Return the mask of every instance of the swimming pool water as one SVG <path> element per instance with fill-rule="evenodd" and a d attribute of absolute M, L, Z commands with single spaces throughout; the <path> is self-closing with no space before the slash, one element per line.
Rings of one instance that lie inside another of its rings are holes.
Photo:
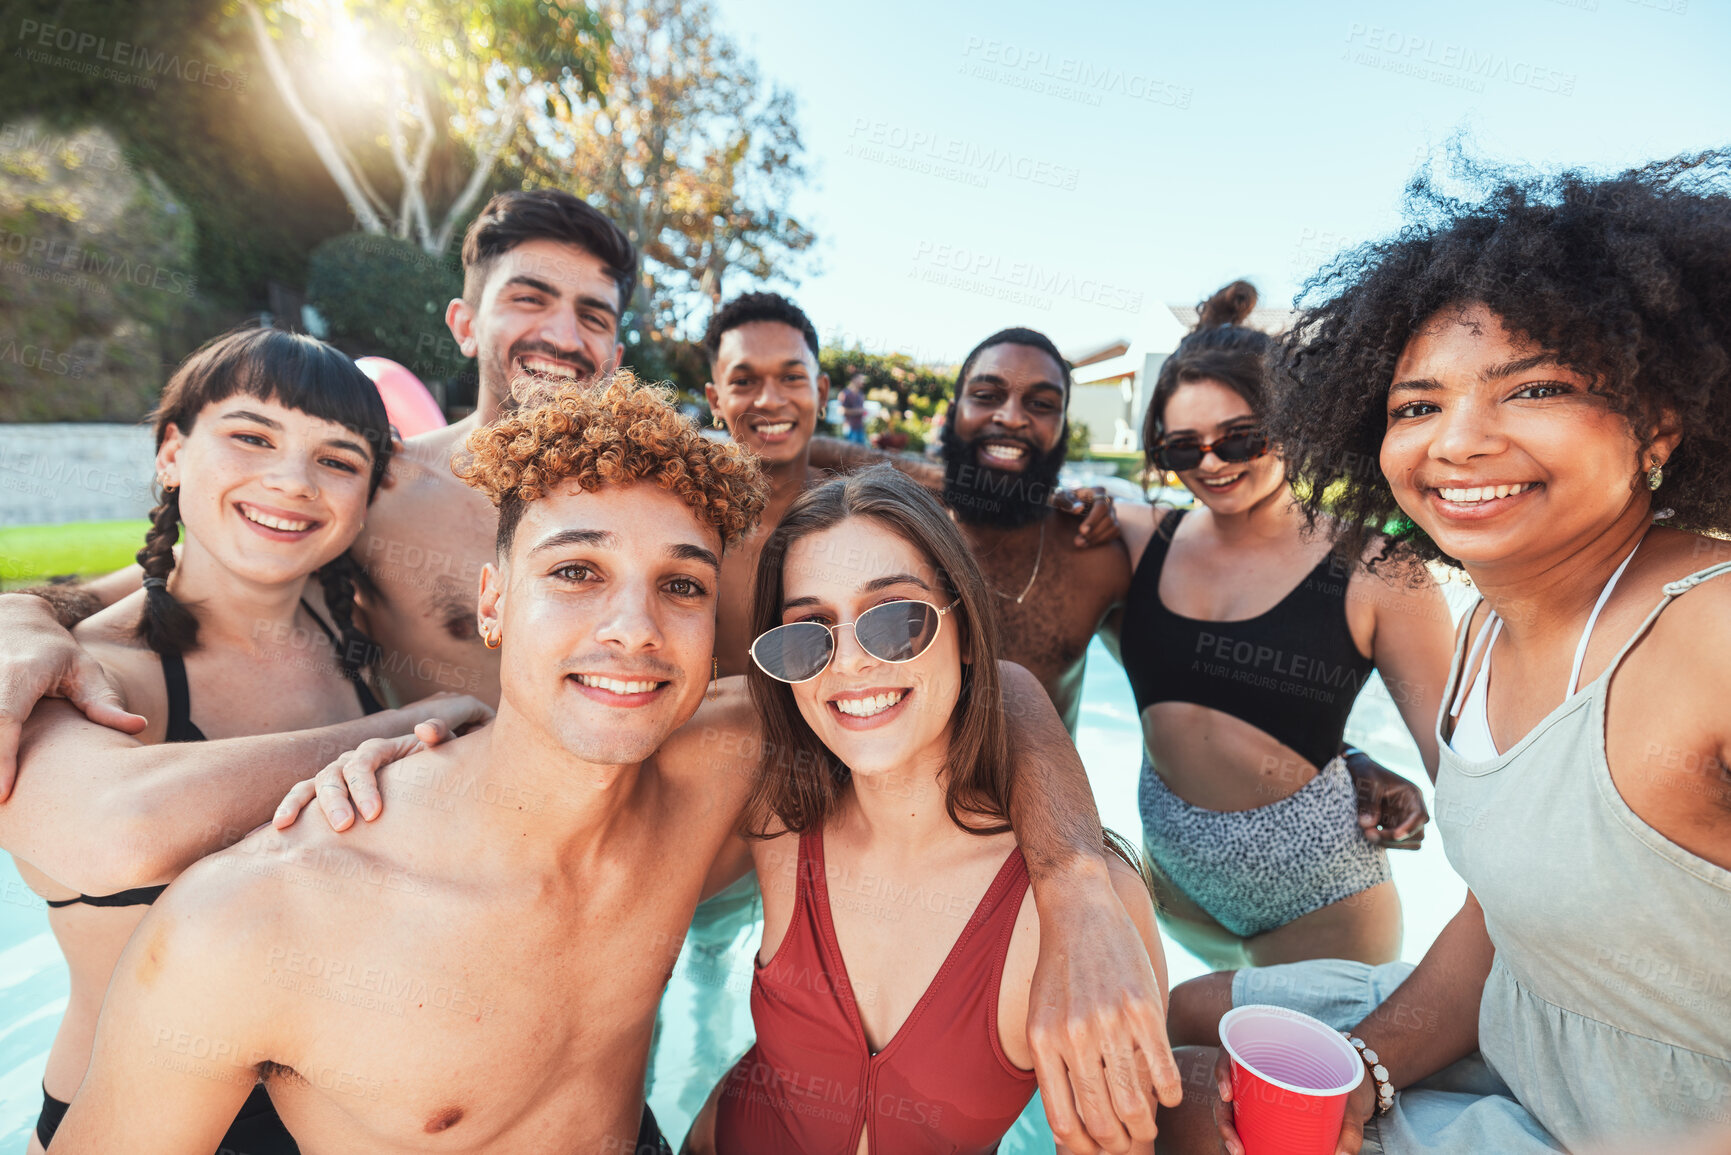
<path fill-rule="evenodd" d="M 662 1003 L 649 1086 L 650 1103 L 667 1135 L 676 1144 L 713 1085 L 750 1043 L 749 983 L 760 925 L 754 890 L 738 887 L 709 905 L 688 939 Z M 44 904 L 25 887 L 8 857 L 0 868 L 0 1149 L 22 1152 L 41 1105 L 40 1075 L 67 995 L 67 972 L 47 925 Z M 1077 740 L 1105 822 L 1139 845 L 1141 832 L 1136 799 L 1141 742 L 1134 702 L 1121 669 L 1096 640 L 1090 650 Z M 1403 958 L 1416 961 L 1464 900 L 1465 886 L 1449 867 L 1434 836 L 1419 851 L 1389 854 L 1407 916 Z M 1374 679 L 1361 694 L 1348 725 L 1348 739 L 1431 791 L 1413 744 L 1380 681 Z M 1001 1147 L 1005 1155 L 1046 1155 L 1053 1147 L 1037 1098 Z M 1165 951 L 1173 983 L 1205 972 L 1205 967 L 1168 939 Z M 1469 595 L 1458 585 L 1449 591 L 1457 612 Z"/>

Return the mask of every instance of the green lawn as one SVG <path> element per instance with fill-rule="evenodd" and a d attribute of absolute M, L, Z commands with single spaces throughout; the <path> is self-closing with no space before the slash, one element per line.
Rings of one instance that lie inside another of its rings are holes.
<path fill-rule="evenodd" d="M 0 588 L 32 584 L 52 576 L 71 574 L 89 576 L 107 573 L 130 564 L 143 543 L 149 527 L 147 519 L 73 523 L 0 529 Z"/>

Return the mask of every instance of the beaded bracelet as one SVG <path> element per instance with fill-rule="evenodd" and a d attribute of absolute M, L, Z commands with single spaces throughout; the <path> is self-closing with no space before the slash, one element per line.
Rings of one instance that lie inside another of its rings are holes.
<path fill-rule="evenodd" d="M 1369 1048 L 1363 1040 L 1344 1031 L 1342 1033 L 1357 1051 L 1367 1067 L 1377 1089 L 1377 1104 L 1375 1114 L 1379 1117 L 1387 1114 L 1392 1108 L 1395 1093 L 1386 1067 L 1381 1064 L 1375 1051 Z"/>

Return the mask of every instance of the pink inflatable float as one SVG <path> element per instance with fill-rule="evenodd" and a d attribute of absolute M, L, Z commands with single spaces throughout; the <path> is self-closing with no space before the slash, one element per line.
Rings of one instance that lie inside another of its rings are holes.
<path fill-rule="evenodd" d="M 427 431 L 445 426 L 447 421 L 431 394 L 413 372 L 393 360 L 376 356 L 367 356 L 356 359 L 357 366 L 374 381 L 381 395 L 390 421 L 405 439 Z"/>

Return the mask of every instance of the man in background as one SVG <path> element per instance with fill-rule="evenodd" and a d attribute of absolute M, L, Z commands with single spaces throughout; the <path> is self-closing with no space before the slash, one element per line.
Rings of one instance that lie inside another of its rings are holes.
<path fill-rule="evenodd" d="M 866 444 L 865 423 L 866 411 L 864 389 L 866 379 L 863 374 L 855 373 L 840 398 L 845 430 L 845 440 L 860 445 Z"/>

